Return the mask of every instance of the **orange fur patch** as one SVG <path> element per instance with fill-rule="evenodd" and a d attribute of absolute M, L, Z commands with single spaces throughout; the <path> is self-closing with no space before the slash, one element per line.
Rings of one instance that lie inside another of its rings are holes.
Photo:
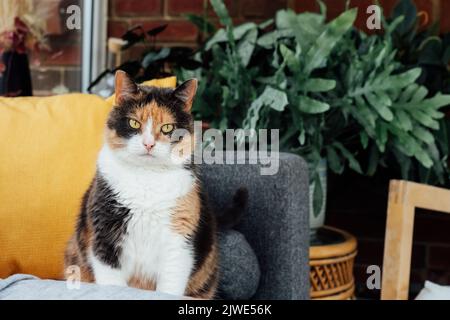
<path fill-rule="evenodd" d="M 164 140 L 168 142 L 170 139 L 166 136 L 161 133 L 161 129 L 162 125 L 167 124 L 171 124 L 175 123 L 175 119 L 171 113 L 164 107 L 159 105 L 154 101 L 141 108 L 136 109 L 134 113 L 129 116 L 135 118 L 142 124 L 142 128 L 146 126 L 150 117 L 152 120 L 153 130 L 152 134 L 153 134 L 156 140 Z"/>
<path fill-rule="evenodd" d="M 125 144 L 122 138 L 117 135 L 116 131 L 111 129 L 107 127 L 105 131 L 105 140 L 108 144 L 111 149 L 117 149 L 121 148 L 125 146 Z"/>
<path fill-rule="evenodd" d="M 75 266 L 79 267 L 80 275 L 80 279 L 78 279 L 82 282 L 94 282 L 94 276 L 92 272 L 86 263 L 82 258 L 82 254 L 80 249 L 77 244 L 75 236 L 70 240 L 66 249 L 65 256 L 65 271 L 64 278 L 68 279 L 70 277 L 74 276 L 74 275 L 67 273 L 70 266 Z"/>
<path fill-rule="evenodd" d="M 198 270 L 191 275 L 186 291 L 186 295 L 198 298 L 209 299 L 213 298 L 217 288 L 218 282 L 217 271 L 218 273 L 218 250 L 214 240 L 213 245 L 204 261 Z M 186 237 L 192 237 L 197 229 L 199 224 L 201 205 L 198 187 L 196 184 L 191 191 L 183 197 L 178 200 L 172 218 L 171 224 L 174 231 Z M 210 286 L 205 290 L 206 285 Z"/>
<path fill-rule="evenodd" d="M 177 204 L 174 210 L 172 217 L 172 222 L 171 224 L 174 231 L 186 237 L 189 237 L 193 235 L 198 225 L 200 216 L 200 199 L 198 191 L 198 187 L 195 185 L 189 193 L 182 197 L 177 200 Z"/>
<path fill-rule="evenodd" d="M 127 282 L 128 286 L 141 289 L 148 290 L 152 290 L 152 291 L 156 290 L 156 283 L 155 281 L 151 279 L 147 279 L 135 274 Z"/>
<path fill-rule="evenodd" d="M 210 252 L 202 265 L 191 277 L 188 283 L 187 290 L 187 294 L 194 297 L 206 299 L 212 299 L 216 291 L 218 284 L 218 250 L 216 244 L 214 244 Z M 212 277 L 215 277 L 208 290 L 201 292 L 204 287 Z"/>
<path fill-rule="evenodd" d="M 94 282 L 95 280 L 94 276 L 91 269 L 89 267 L 87 262 L 83 257 L 83 253 L 89 252 L 89 251 L 92 246 L 94 236 L 92 222 L 88 215 L 86 222 L 86 226 L 79 235 L 80 244 L 78 243 L 76 234 L 70 239 L 65 252 L 65 259 L 64 263 L 66 272 L 68 267 L 74 265 L 80 267 L 80 274 L 81 278 L 80 281 L 85 282 Z M 96 184 L 92 184 L 92 190 L 96 189 Z M 88 200 L 87 206 L 91 205 L 89 200 Z M 67 278 L 68 274 L 65 274 L 64 277 Z M 80 245 L 84 247 L 82 251 Z"/>

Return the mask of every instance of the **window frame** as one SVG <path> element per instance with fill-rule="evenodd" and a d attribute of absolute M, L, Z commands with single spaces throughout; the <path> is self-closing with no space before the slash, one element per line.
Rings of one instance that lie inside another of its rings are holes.
<path fill-rule="evenodd" d="M 107 26 L 108 12 L 108 8 L 107 1 L 89 0 L 82 0 L 82 46 L 81 69 L 81 92 L 87 93 L 87 89 L 92 81 L 105 69 L 107 56 L 106 51 Z"/>

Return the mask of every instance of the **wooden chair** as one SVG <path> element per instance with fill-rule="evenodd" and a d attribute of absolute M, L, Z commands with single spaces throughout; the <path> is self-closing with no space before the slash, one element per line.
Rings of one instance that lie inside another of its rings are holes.
<path fill-rule="evenodd" d="M 388 204 L 383 266 L 381 297 L 382 300 L 407 300 L 408 297 L 413 236 L 414 218 L 415 208 L 420 208 L 443 212 L 450 213 L 450 190 L 401 180 L 391 180 L 389 190 L 389 195 Z"/>

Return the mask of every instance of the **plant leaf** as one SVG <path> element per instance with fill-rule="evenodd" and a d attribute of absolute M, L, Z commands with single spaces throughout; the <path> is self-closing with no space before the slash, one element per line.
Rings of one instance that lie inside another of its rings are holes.
<path fill-rule="evenodd" d="M 186 14 L 186 19 L 196 26 L 200 31 L 205 33 L 207 34 L 211 34 L 215 32 L 216 31 L 216 27 L 206 19 L 202 16 L 200 16 L 193 14 Z"/>
<path fill-rule="evenodd" d="M 250 29 L 242 38 L 239 42 L 237 46 L 237 50 L 243 66 L 246 67 L 249 63 L 253 53 L 255 46 L 258 33 L 257 29 L 255 27 L 254 29 Z"/>
<path fill-rule="evenodd" d="M 252 108 L 256 108 L 263 105 L 268 106 L 273 109 L 277 111 L 282 112 L 288 103 L 288 99 L 285 92 L 274 88 L 270 86 L 266 86 L 262 94 L 255 100 L 253 102 L 251 106 Z"/>
<path fill-rule="evenodd" d="M 360 174 L 363 174 L 362 170 L 359 163 L 350 151 L 343 146 L 340 142 L 336 142 L 332 144 L 341 152 L 341 153 L 347 160 L 350 168 Z"/>
<path fill-rule="evenodd" d="M 337 174 L 342 174 L 344 170 L 344 165 L 334 148 L 330 146 L 328 146 L 327 148 L 326 146 L 327 155 L 327 159 L 330 169 Z"/>
<path fill-rule="evenodd" d="M 232 26 L 232 21 L 230 17 L 229 13 L 223 1 L 224 0 L 210 0 L 211 6 L 212 4 L 213 9 L 219 18 L 220 22 L 225 26 L 230 27 Z"/>
<path fill-rule="evenodd" d="M 212 47 L 215 44 L 223 42 L 229 41 L 227 33 L 225 29 L 219 29 L 210 40 L 209 39 L 205 46 L 205 51 L 209 51 Z M 251 22 L 248 22 L 233 28 L 232 34 L 235 41 L 240 40 L 249 30 L 257 28 L 256 24 Z"/>
<path fill-rule="evenodd" d="M 293 51 L 283 44 L 281 44 L 280 47 L 280 52 L 286 64 L 291 71 L 295 73 L 299 71 L 300 69 L 300 65 L 298 57 Z"/>
<path fill-rule="evenodd" d="M 304 85 L 303 90 L 309 92 L 325 92 L 334 89 L 336 85 L 336 81 L 335 80 L 316 78 L 311 78 L 306 81 Z"/>
<path fill-rule="evenodd" d="M 324 193 L 319 174 L 315 172 L 314 179 L 313 202 L 313 213 L 315 217 L 319 216 L 320 213 L 322 209 L 324 196 Z"/>
<path fill-rule="evenodd" d="M 300 111 L 310 114 L 317 114 L 325 112 L 329 110 L 330 109 L 330 105 L 326 103 L 310 98 L 306 96 L 300 96 L 298 97 L 299 103 L 299 107 Z"/>
<path fill-rule="evenodd" d="M 352 26 L 356 18 L 357 12 L 357 8 L 346 11 L 328 24 L 324 32 L 319 36 L 315 42 L 307 52 L 305 59 L 305 73 L 308 75 L 315 69 L 323 65 L 335 45 Z"/>

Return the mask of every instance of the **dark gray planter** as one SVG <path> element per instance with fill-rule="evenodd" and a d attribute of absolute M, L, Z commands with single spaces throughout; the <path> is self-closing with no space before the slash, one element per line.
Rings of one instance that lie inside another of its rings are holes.
<path fill-rule="evenodd" d="M 6 69 L 0 74 L 0 96 L 32 96 L 32 91 L 31 76 L 30 72 L 28 56 L 26 53 L 20 53 L 8 51 L 1 54 L 1 59 Z"/>

